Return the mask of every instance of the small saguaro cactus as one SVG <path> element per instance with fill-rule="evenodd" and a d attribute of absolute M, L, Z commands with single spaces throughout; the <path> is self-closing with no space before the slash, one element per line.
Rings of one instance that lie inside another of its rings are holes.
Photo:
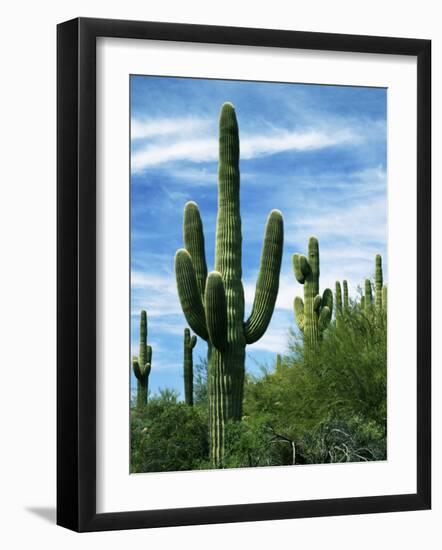
<path fill-rule="evenodd" d="M 276 362 L 275 369 L 277 373 L 281 373 L 282 369 L 282 359 L 280 354 L 278 353 L 276 356 Z"/>
<path fill-rule="evenodd" d="M 197 339 L 195 335 L 191 336 L 189 328 L 184 328 L 184 382 L 185 400 L 186 404 L 193 406 L 193 350 L 197 342 Z"/>
<path fill-rule="evenodd" d="M 366 313 L 370 313 L 372 310 L 373 304 L 372 287 L 370 279 L 365 279 L 364 291 L 363 302 L 362 300 L 363 309 L 364 309 Z"/>
<path fill-rule="evenodd" d="M 347 280 L 343 280 L 343 294 L 342 292 L 341 285 L 340 281 L 336 281 L 335 286 L 335 313 L 336 323 L 338 327 L 344 316 L 348 313 L 349 309 L 349 305 L 348 286 Z"/>
<path fill-rule="evenodd" d="M 321 298 L 319 291 L 320 264 L 319 255 L 319 245 L 318 240 L 314 237 L 310 237 L 308 248 L 308 257 L 301 254 L 293 254 L 293 264 L 295 276 L 298 282 L 304 285 L 304 301 L 298 295 L 294 301 L 294 305 L 295 317 L 299 328 L 304 334 L 304 342 L 308 350 L 314 350 L 321 339 L 323 333 L 328 326 L 332 315 L 333 307 L 333 295 L 330 289 L 325 289 Z"/>
<path fill-rule="evenodd" d="M 342 294 L 341 285 L 339 281 L 335 281 L 335 310 L 336 326 L 339 326 L 341 324 L 343 311 L 342 298 Z"/>
<path fill-rule="evenodd" d="M 345 313 L 347 313 L 349 309 L 349 302 L 348 285 L 347 280 L 343 280 L 343 309 Z"/>
<path fill-rule="evenodd" d="M 342 296 L 341 285 L 339 281 L 336 281 L 335 286 L 335 309 L 336 317 L 338 317 L 338 315 L 342 315 Z"/>
<path fill-rule="evenodd" d="M 147 315 L 145 310 L 142 309 L 140 317 L 140 331 L 139 356 L 133 358 L 133 369 L 135 376 L 137 379 L 137 398 L 136 402 L 137 408 L 141 408 L 147 403 L 148 393 L 148 383 L 149 375 L 151 370 L 152 350 L 151 346 L 147 344 Z"/>
<path fill-rule="evenodd" d="M 221 109 L 219 131 L 218 204 L 215 255 L 215 270 L 207 275 L 203 228 L 198 207 L 194 202 L 186 203 L 184 214 L 184 248 L 177 251 L 175 258 L 175 268 L 178 292 L 183 312 L 190 327 L 198 336 L 208 342 L 208 383 L 210 450 L 212 461 L 215 467 L 223 467 L 225 423 L 230 420 L 241 420 L 245 370 L 245 346 L 259 340 L 265 332 L 271 319 L 278 292 L 283 245 L 283 221 L 281 213 L 275 209 L 270 213 L 266 227 L 260 267 L 252 311 L 249 318 L 244 322 L 244 292 L 242 282 L 242 244 L 240 206 L 239 139 L 237 119 L 233 105 L 225 102 Z"/>
<path fill-rule="evenodd" d="M 382 295 L 383 281 L 382 260 L 381 255 L 377 254 L 375 258 L 375 303 L 376 315 L 381 314 L 382 310 Z"/>

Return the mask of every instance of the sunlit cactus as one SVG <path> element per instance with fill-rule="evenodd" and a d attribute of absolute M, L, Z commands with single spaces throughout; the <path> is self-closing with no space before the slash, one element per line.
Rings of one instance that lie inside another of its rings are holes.
<path fill-rule="evenodd" d="M 140 317 L 140 332 L 139 353 L 138 357 L 133 357 L 133 371 L 137 380 L 137 397 L 136 402 L 137 408 L 141 408 L 147 403 L 148 395 L 148 382 L 151 369 L 152 349 L 150 345 L 147 345 L 147 315 L 145 310 L 142 310 Z"/>
<path fill-rule="evenodd" d="M 333 308 L 333 296 L 332 291 L 328 288 L 324 290 L 322 297 L 319 293 L 320 263 L 319 254 L 319 245 L 318 240 L 314 237 L 309 238 L 308 252 L 308 256 L 297 254 L 293 254 L 293 265 L 295 276 L 298 282 L 304 285 L 304 300 L 298 296 L 294 299 L 294 306 L 295 316 L 299 329 L 304 333 L 304 343 L 307 350 L 315 350 L 331 320 Z"/>
<path fill-rule="evenodd" d="M 197 342 L 197 339 L 195 335 L 191 336 L 189 328 L 184 328 L 184 359 L 183 366 L 184 376 L 184 380 L 185 402 L 192 407 L 193 403 L 193 350 Z"/>
<path fill-rule="evenodd" d="M 184 248 L 176 252 L 175 265 L 178 292 L 183 312 L 190 327 L 199 336 L 208 342 L 208 385 L 209 415 L 212 463 L 217 467 L 223 467 L 225 425 L 228 420 L 241 420 L 245 369 L 245 346 L 259 340 L 266 330 L 271 319 L 278 292 L 283 245 L 283 221 L 281 213 L 275 209 L 270 213 L 266 226 L 260 268 L 251 316 L 244 322 L 244 294 L 242 282 L 242 244 L 240 206 L 239 139 L 237 119 L 233 105 L 225 102 L 221 110 L 219 129 L 218 206 L 215 251 L 215 270 L 207 275 L 203 228 L 198 207 L 194 202 L 186 203 L 184 215 Z"/>

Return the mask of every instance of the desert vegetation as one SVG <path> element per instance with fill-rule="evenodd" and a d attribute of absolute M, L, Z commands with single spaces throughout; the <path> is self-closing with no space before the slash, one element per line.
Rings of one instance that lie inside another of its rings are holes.
<path fill-rule="evenodd" d="M 386 459 L 387 413 L 386 404 L 387 288 L 383 281 L 381 255 L 376 256 L 373 280 L 368 278 L 357 296 L 349 297 L 348 281 L 336 281 L 334 294 L 328 287 L 321 292 L 319 241 L 313 235 L 309 240 L 306 255 L 293 253 L 294 321 L 286 348 L 275 355 L 274 365 L 262 365 L 260 375 L 248 373 L 245 368 L 245 349 L 263 336 L 271 320 L 278 293 L 283 246 L 283 218 L 281 212 L 272 209 L 267 220 L 251 316 L 245 319 L 241 261 L 242 249 L 239 161 L 239 134 L 235 110 L 229 102 L 221 108 L 219 131 L 218 207 L 215 249 L 215 270 L 208 273 L 203 225 L 197 203 L 188 201 L 184 209 L 183 237 L 184 247 L 175 254 L 175 268 L 177 291 L 184 316 L 190 328 L 183 326 L 183 402 L 175 391 L 166 390 L 149 397 L 148 383 L 155 370 L 152 366 L 152 349 L 147 343 L 147 312 L 141 311 L 139 354 L 131 364 L 137 381 L 137 394 L 131 410 L 131 472 L 137 472 L 291 465 L 379 460 Z M 207 343 L 207 355 L 194 363 L 193 351 L 198 337 Z"/>

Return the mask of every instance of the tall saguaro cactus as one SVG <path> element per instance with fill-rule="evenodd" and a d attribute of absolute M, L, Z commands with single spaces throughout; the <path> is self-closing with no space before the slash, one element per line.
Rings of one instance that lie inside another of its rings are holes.
<path fill-rule="evenodd" d="M 221 109 L 219 131 L 218 205 L 215 254 L 215 270 L 207 275 L 202 222 L 197 205 L 192 202 L 186 204 L 184 215 L 184 248 L 176 252 L 175 265 L 178 293 L 183 311 L 189 325 L 196 334 L 208 342 L 208 382 L 211 453 L 213 464 L 218 467 L 223 466 L 225 423 L 230 420 L 241 420 L 245 365 L 245 345 L 255 343 L 265 332 L 271 319 L 278 292 L 283 243 L 283 221 L 281 213 L 274 209 L 270 214 L 267 221 L 253 307 L 250 317 L 244 322 L 244 294 L 242 282 L 242 244 L 240 206 L 239 139 L 237 119 L 233 105 L 225 102 Z"/>
<path fill-rule="evenodd" d="M 193 406 L 193 350 L 196 344 L 197 340 L 195 335 L 191 336 L 189 328 L 184 328 L 184 380 L 185 400 L 186 404 Z"/>
<path fill-rule="evenodd" d="M 320 264 L 319 255 L 319 245 L 318 240 L 314 237 L 310 237 L 308 248 L 308 257 L 301 254 L 293 254 L 293 264 L 295 276 L 299 283 L 304 284 L 304 301 L 298 295 L 294 301 L 294 305 L 295 317 L 299 328 L 304 334 L 304 342 L 308 350 L 312 351 L 316 348 L 324 331 L 329 325 L 333 309 L 333 295 L 330 289 L 325 289 L 321 298 L 319 291 Z"/>
<path fill-rule="evenodd" d="M 139 356 L 133 358 L 133 370 L 137 380 L 137 408 L 141 408 L 147 403 L 148 393 L 148 383 L 149 375 L 151 370 L 152 350 L 151 346 L 147 344 L 147 315 L 145 310 L 142 309 L 140 317 L 140 331 Z"/>

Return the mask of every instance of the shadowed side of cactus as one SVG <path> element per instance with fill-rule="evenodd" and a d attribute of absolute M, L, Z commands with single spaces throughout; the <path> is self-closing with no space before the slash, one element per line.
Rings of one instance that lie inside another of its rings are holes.
<path fill-rule="evenodd" d="M 382 289 L 382 309 L 385 316 L 387 315 L 388 295 L 388 288 L 386 284 L 385 284 Z"/>
<path fill-rule="evenodd" d="M 193 406 L 193 350 L 196 344 L 197 340 L 195 335 L 191 336 L 189 328 L 184 328 L 184 361 L 183 365 L 184 369 L 184 382 L 185 400 L 186 404 Z"/>
<path fill-rule="evenodd" d="M 307 350 L 314 350 L 320 341 L 323 333 L 329 325 L 331 319 L 333 308 L 333 296 L 332 291 L 328 288 L 324 290 L 322 297 L 319 293 L 320 263 L 319 256 L 319 245 L 318 240 L 314 237 L 309 238 L 308 253 L 308 257 L 301 254 L 293 254 L 293 266 L 296 279 L 299 283 L 304 285 L 304 300 L 297 295 L 294 302 L 295 317 L 299 328 L 304 334 L 304 342 Z"/>
<path fill-rule="evenodd" d="M 239 138 L 236 114 L 232 104 L 226 102 L 221 109 L 219 132 L 218 203 L 215 251 L 215 270 L 207 275 L 202 221 L 197 206 L 194 202 L 186 203 L 184 217 L 184 248 L 178 251 L 175 258 L 175 268 L 178 292 L 183 312 L 190 327 L 199 336 L 208 342 L 208 381 L 209 423 L 212 463 L 217 467 L 223 467 L 225 425 L 228 420 L 241 420 L 244 385 L 245 345 L 255 343 L 265 332 L 272 316 L 278 291 L 283 244 L 283 221 L 281 213 L 275 209 L 270 213 L 266 226 L 260 268 L 251 316 L 244 323 L 244 294 L 242 282 L 242 241 L 240 207 Z"/>
<path fill-rule="evenodd" d="M 141 408 L 147 403 L 148 395 L 148 381 L 151 369 L 152 349 L 150 345 L 147 345 L 147 315 L 145 310 L 142 309 L 140 317 L 140 332 L 139 355 L 133 358 L 133 369 L 137 382 L 137 397 L 136 404 L 137 408 Z"/>

